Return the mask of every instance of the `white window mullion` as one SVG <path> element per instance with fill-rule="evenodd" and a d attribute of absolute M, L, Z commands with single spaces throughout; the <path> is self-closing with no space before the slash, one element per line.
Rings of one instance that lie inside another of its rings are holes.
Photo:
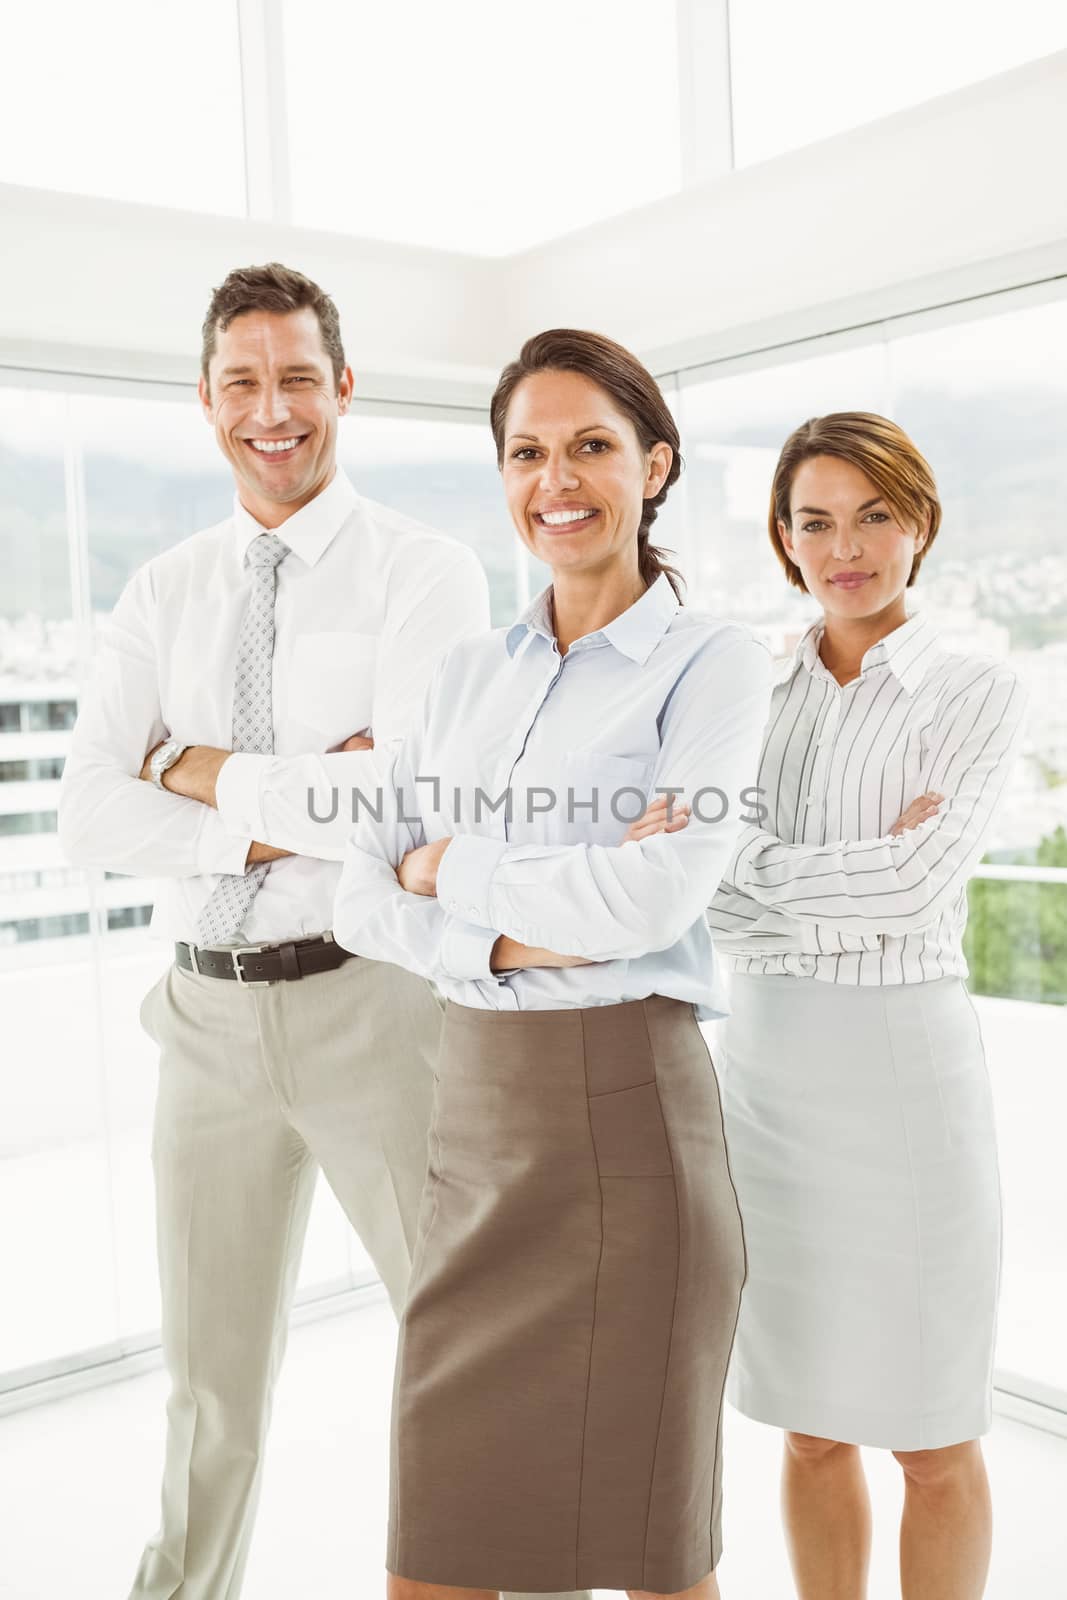
<path fill-rule="evenodd" d="M 676 0 L 682 167 L 682 181 L 685 188 L 727 175 L 733 168 L 733 130 L 729 33 L 729 0 Z"/>
<path fill-rule="evenodd" d="M 286 224 L 293 220 L 288 137 L 282 0 L 236 0 L 238 11 L 245 155 L 246 207 L 248 218 Z"/>
<path fill-rule="evenodd" d="M 119 1234 L 113 1116 L 107 1066 L 108 1054 L 106 1047 L 104 940 L 108 931 L 107 910 L 101 891 L 105 875 L 97 868 L 85 872 L 88 916 L 90 964 L 92 972 L 92 1018 L 84 1018 L 83 1048 L 85 1070 L 94 1069 L 97 1087 L 97 1137 L 101 1144 L 105 1160 L 113 1332 L 118 1336 L 121 1313 Z M 94 657 L 94 625 L 92 605 L 84 447 L 75 416 L 75 403 L 67 396 L 64 406 L 64 457 L 65 501 L 72 614 L 77 640 L 76 682 L 79 701 L 91 675 Z"/>

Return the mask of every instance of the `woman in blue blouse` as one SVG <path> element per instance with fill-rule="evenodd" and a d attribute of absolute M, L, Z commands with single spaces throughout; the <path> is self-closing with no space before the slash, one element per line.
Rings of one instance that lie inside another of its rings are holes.
<path fill-rule="evenodd" d="M 556 330 L 531 339 L 501 377 L 490 412 L 507 501 L 520 539 L 552 572 L 552 582 L 513 626 L 458 644 L 440 666 L 414 734 L 379 751 L 383 784 L 359 817 L 336 902 L 335 935 L 346 948 L 433 977 L 447 999 L 430 1152 L 408 1305 L 402 1322 L 394 1401 L 389 1566 L 392 1600 L 456 1591 L 456 1600 L 485 1600 L 499 1591 L 601 1588 L 714 1600 L 720 1544 L 721 1401 L 745 1268 L 740 1220 L 726 1159 L 717 1084 L 696 1020 L 724 1014 L 704 912 L 732 852 L 769 705 L 770 651 L 745 628 L 682 609 L 671 573 L 649 541 L 651 525 L 681 467 L 675 423 L 653 379 L 627 351 L 595 334 Z M 628 829 L 658 789 L 692 809 Z"/>

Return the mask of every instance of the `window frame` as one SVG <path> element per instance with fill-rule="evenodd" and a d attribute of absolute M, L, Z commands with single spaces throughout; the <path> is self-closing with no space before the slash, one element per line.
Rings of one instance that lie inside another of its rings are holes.
<path fill-rule="evenodd" d="M 687 386 L 829 353 L 1067 299 L 1067 273 L 1055 272 L 1005 288 L 973 294 L 966 272 L 954 272 L 947 280 L 958 291 L 918 311 L 861 319 L 845 301 L 820 308 L 818 328 L 808 327 L 790 336 L 787 329 L 737 330 L 723 340 L 721 354 L 711 356 L 694 340 L 690 360 L 680 359 L 653 368 L 669 400 L 675 402 Z M 156 1365 L 160 1356 L 151 1333 L 0 1375 L 0 1414 Z M 465 383 L 462 401 L 448 402 L 448 383 L 423 385 L 415 373 L 364 392 L 352 407 L 354 414 L 487 423 L 487 407 L 469 402 L 470 385 Z M 191 401 L 190 386 L 166 376 L 118 377 L 103 372 L 68 374 L 26 366 L 0 368 L 0 384 L 23 388 L 61 389 L 66 392 Z M 997 1411 L 1067 1438 L 1067 1392 L 1035 1378 L 997 1369 L 994 1376 Z M 66 473 L 75 619 L 88 648 L 91 620 L 88 585 L 88 538 L 85 512 L 84 467 L 68 416 Z M 304 1318 L 347 1310 L 377 1292 L 372 1277 L 356 1274 L 307 1291 L 297 1300 Z M 95 942 L 106 930 L 107 908 L 90 882 L 90 924 Z M 687 542 L 694 537 L 687 514 L 682 476 L 682 510 Z M 436 395 L 423 403 L 414 398 L 422 386 Z M 1013 869 L 996 868 L 999 877 Z M 1067 876 L 1067 869 L 1047 869 Z"/>
<path fill-rule="evenodd" d="M 0 1372 L 0 1416 L 157 1366 L 161 1360 L 158 1330 L 145 1330 L 86 1349 L 76 1349 L 44 1361 Z M 84 454 L 70 403 L 63 408 L 65 501 L 71 581 L 72 614 L 79 643 L 77 673 L 79 687 L 86 682 L 91 665 L 92 609 L 89 582 L 89 541 Z M 193 386 L 162 376 L 143 380 L 104 373 L 63 374 L 47 368 L 0 367 L 0 386 L 22 390 L 40 389 L 60 392 L 68 399 L 87 396 L 198 404 Z M 365 392 L 350 406 L 350 414 L 413 421 L 477 424 L 488 430 L 488 407 L 435 399 L 423 402 L 397 396 L 417 392 L 420 380 L 413 378 L 388 385 L 392 392 L 381 398 Z M 371 1272 L 353 1270 L 299 1290 L 294 1301 L 294 1319 L 303 1320 L 346 1312 L 384 1292 Z M 90 955 L 98 984 L 102 981 L 103 939 L 109 931 L 109 908 L 104 888 L 108 874 L 92 868 L 84 873 L 88 891 L 87 931 L 91 942 Z M 529 598 L 530 564 L 527 554 L 515 540 L 517 604 Z M 103 1020 L 99 1006 L 90 1022 L 101 1058 L 104 1050 Z M 113 1170 L 111 1129 L 105 1114 L 101 1133 L 107 1164 Z M 447 395 L 448 385 L 432 383 L 421 387 Z M 26 731 L 27 717 L 23 711 L 18 731 Z"/>

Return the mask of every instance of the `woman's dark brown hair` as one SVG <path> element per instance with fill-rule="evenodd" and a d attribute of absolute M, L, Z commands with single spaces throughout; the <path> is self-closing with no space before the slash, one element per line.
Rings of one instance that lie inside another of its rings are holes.
<path fill-rule="evenodd" d="M 792 433 L 783 446 L 773 478 L 768 523 L 772 547 L 791 584 L 807 593 L 807 587 L 798 567 L 785 550 L 778 529 L 778 521 L 791 525 L 790 500 L 794 477 L 801 463 L 816 456 L 832 456 L 850 463 L 871 480 L 902 525 L 928 531 L 924 546 L 915 554 L 907 586 L 913 585 L 923 560 L 935 538 L 941 522 L 942 511 L 932 469 L 907 434 L 897 424 L 875 413 L 843 412 L 809 419 Z"/>
<path fill-rule="evenodd" d="M 572 371 L 580 374 L 601 387 L 633 425 L 642 450 L 647 453 L 657 443 L 666 442 L 672 450 L 672 463 L 664 484 L 656 495 L 645 500 L 638 532 L 639 572 L 647 586 L 664 573 L 680 601 L 685 579 L 663 558 L 669 553 L 649 543 L 650 529 L 671 487 L 677 480 L 683 466 L 678 429 L 658 385 L 643 365 L 627 349 L 600 334 L 572 329 L 551 329 L 527 339 L 517 359 L 504 367 L 491 401 L 490 420 L 497 453 L 498 467 L 503 465 L 506 415 L 515 391 L 525 378 L 544 371 Z"/>

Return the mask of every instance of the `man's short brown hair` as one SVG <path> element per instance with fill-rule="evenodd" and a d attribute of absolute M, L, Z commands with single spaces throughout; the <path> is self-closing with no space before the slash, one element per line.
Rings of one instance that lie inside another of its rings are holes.
<path fill-rule="evenodd" d="M 205 384 L 209 384 L 209 363 L 216 351 L 218 331 L 224 331 L 241 315 L 256 311 L 287 313 L 309 308 L 313 310 L 319 323 L 324 348 L 332 366 L 336 389 L 339 385 L 346 363 L 337 308 L 332 298 L 313 281 L 294 269 L 273 261 L 265 265 L 234 269 L 214 291 L 202 328 L 201 370 Z"/>

